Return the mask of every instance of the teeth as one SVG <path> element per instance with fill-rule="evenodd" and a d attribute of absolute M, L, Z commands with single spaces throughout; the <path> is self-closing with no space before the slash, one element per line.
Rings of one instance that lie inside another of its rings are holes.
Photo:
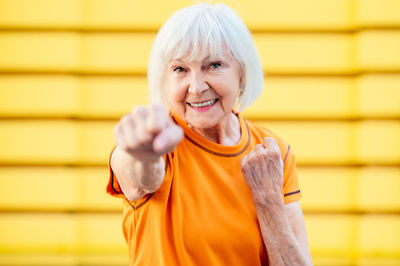
<path fill-rule="evenodd" d="M 213 104 L 218 100 L 216 99 L 212 99 L 214 100 L 210 100 L 202 103 L 188 103 L 192 106 L 197 108 L 201 108 L 212 105 Z"/>

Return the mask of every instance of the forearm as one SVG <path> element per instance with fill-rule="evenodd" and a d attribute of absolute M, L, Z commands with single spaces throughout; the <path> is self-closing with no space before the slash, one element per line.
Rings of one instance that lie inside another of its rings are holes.
<path fill-rule="evenodd" d="M 267 250 L 269 261 L 269 265 L 275 266 L 276 265 L 312 265 L 312 261 L 308 257 L 295 236 L 289 222 L 287 215 L 286 215 L 283 202 L 261 202 L 258 199 L 255 204 L 259 223 L 264 243 Z"/>
<path fill-rule="evenodd" d="M 142 158 L 138 159 L 133 157 L 123 150 L 117 147 L 112 154 L 111 162 L 111 166 L 116 176 L 122 190 L 126 197 L 130 200 L 136 200 L 148 193 L 155 192 L 160 186 L 163 180 L 165 173 L 164 159 L 160 156 Z"/>

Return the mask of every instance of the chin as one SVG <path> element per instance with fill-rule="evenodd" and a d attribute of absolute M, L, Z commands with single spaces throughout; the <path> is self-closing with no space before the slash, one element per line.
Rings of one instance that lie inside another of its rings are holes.
<path fill-rule="evenodd" d="M 222 116 L 219 120 L 217 116 L 211 114 L 207 115 L 208 114 L 202 114 L 204 115 L 200 115 L 197 117 L 187 117 L 187 122 L 192 126 L 199 129 L 205 129 L 212 128 L 218 124 L 222 119 Z"/>

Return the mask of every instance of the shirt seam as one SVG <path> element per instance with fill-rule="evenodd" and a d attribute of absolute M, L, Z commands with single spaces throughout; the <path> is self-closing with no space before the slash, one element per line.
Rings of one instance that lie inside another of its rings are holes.
<path fill-rule="evenodd" d="M 240 155 L 244 152 L 246 151 L 250 144 L 251 140 L 251 136 L 249 127 L 246 120 L 244 120 L 246 126 L 248 138 L 246 145 L 239 151 L 235 153 L 231 153 L 231 154 L 217 152 L 209 149 L 198 143 L 192 139 L 186 134 L 185 133 L 185 138 L 191 142 L 191 143 L 207 152 L 217 156 L 224 157 L 235 157 Z"/>

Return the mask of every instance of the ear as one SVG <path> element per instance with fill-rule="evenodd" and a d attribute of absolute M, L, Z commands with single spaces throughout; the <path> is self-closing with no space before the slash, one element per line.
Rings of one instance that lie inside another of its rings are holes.
<path fill-rule="evenodd" d="M 239 97 L 242 96 L 243 92 L 244 94 L 245 84 L 243 74 L 243 70 L 240 76 L 239 83 Z"/>

